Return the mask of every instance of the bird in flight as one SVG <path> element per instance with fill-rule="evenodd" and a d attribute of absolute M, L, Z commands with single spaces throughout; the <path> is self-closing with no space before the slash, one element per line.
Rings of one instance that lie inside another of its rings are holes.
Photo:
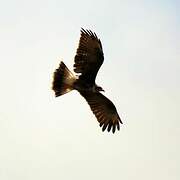
<path fill-rule="evenodd" d="M 89 105 L 92 111 L 96 117 L 103 132 L 107 129 L 108 132 L 112 130 L 113 134 L 116 130 L 120 130 L 120 125 L 122 122 L 113 103 L 100 92 L 104 91 L 102 87 L 98 86 L 95 82 L 96 76 L 104 60 L 104 56 L 101 42 L 95 33 L 90 30 L 86 30 L 82 28 L 79 43 L 74 60 L 74 72 L 78 74 L 74 75 L 61 60 L 58 69 L 55 70 L 53 78 L 52 89 L 55 93 L 56 98 L 57 97 L 67 93 L 73 90 L 77 90 L 85 99 Z"/>

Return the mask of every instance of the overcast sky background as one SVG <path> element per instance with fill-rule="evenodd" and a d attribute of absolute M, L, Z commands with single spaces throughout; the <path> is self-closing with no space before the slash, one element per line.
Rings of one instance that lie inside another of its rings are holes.
<path fill-rule="evenodd" d="M 57 180 L 61 179 L 66 180 L 78 179 L 83 180 L 101 179 L 106 180 L 112 179 L 131 180 L 180 180 L 180 139 L 180 114 L 179 110 L 180 104 L 180 2 L 173 0 L 109 0 L 90 1 L 78 0 L 74 1 L 40 0 L 27 1 L 23 0 L 0 1 L 0 103 L 0 180 L 7 180 Z M 75 91 L 58 98 L 54 98 L 54 94 L 51 90 L 52 74 L 62 59 L 71 70 L 73 66 L 73 60 L 79 40 L 81 27 L 90 29 L 96 32 L 102 42 L 105 56 L 105 60 L 97 78 L 97 83 L 105 89 L 105 95 L 113 101 L 124 123 L 120 132 L 113 133 L 102 132 L 95 118 L 85 100 Z"/>

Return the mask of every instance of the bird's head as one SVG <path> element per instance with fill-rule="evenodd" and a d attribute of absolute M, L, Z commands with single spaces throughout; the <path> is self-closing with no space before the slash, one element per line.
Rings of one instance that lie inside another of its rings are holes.
<path fill-rule="evenodd" d="M 104 93 L 104 89 L 101 87 L 96 85 L 95 88 L 96 92 L 98 92 L 103 91 Z"/>

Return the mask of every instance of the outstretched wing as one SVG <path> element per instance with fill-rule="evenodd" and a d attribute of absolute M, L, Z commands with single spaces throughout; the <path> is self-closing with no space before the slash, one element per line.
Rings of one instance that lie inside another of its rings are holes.
<path fill-rule="evenodd" d="M 79 42 L 79 46 L 78 46 L 74 61 L 75 61 L 74 66 L 74 72 L 79 73 L 81 73 L 79 77 L 79 79 L 80 79 L 88 83 L 89 84 L 94 84 L 97 73 L 104 60 L 103 51 L 100 39 L 98 39 L 97 35 L 91 31 L 89 30 L 87 30 L 81 29 L 81 36 Z"/>
<path fill-rule="evenodd" d="M 108 133 L 112 129 L 113 134 L 115 131 L 117 127 L 117 130 L 120 130 L 120 122 L 122 125 L 122 122 L 113 103 L 110 100 L 100 93 L 86 92 L 80 92 L 80 93 L 86 100 L 90 106 L 90 107 L 92 111 L 95 115 L 99 123 L 100 123 L 100 128 L 102 125 L 102 131 L 103 131 L 107 128 Z"/>

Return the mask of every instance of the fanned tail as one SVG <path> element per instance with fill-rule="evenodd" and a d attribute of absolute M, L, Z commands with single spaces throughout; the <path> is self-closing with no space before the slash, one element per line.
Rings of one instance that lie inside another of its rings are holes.
<path fill-rule="evenodd" d="M 65 64 L 61 61 L 59 67 L 54 73 L 53 81 L 52 86 L 53 91 L 54 90 L 56 98 L 57 97 L 64 94 L 69 92 L 74 89 L 73 86 L 73 85 L 76 80 L 76 76 L 69 70 Z"/>

